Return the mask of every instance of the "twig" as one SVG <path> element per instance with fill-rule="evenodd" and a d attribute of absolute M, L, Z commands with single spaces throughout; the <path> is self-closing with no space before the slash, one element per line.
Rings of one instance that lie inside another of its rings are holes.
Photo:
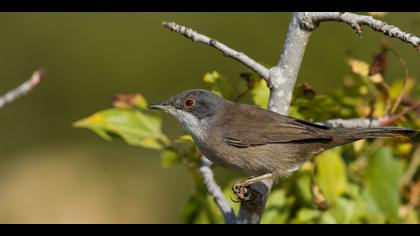
<path fill-rule="evenodd" d="M 385 35 L 390 37 L 397 38 L 406 43 L 410 44 L 418 50 L 420 50 L 420 38 L 410 33 L 405 32 L 401 31 L 397 26 L 390 25 L 383 21 L 374 18 L 370 16 L 362 15 L 355 14 L 346 12 L 307 12 L 301 19 L 302 26 L 309 30 L 314 30 L 318 26 L 320 22 L 327 21 L 333 21 L 344 22 L 351 26 L 358 34 L 362 34 L 363 31 L 361 26 L 364 25 L 369 27 L 378 32 L 381 32 Z"/>
<path fill-rule="evenodd" d="M 230 224 L 236 224 L 236 218 L 233 210 L 225 198 L 223 193 L 221 189 L 214 179 L 213 171 L 212 171 L 211 167 L 213 163 L 205 157 L 201 155 L 201 165 L 199 170 L 204 180 L 204 183 L 208 191 L 213 198 L 217 206 L 218 206 L 224 217 L 225 223 Z"/>
<path fill-rule="evenodd" d="M 399 61 L 401 68 L 402 66 L 404 77 L 403 82 L 403 86 L 401 91 L 394 104 L 390 112 L 392 114 L 396 111 L 402 100 L 405 95 L 407 87 L 408 80 L 409 78 L 407 65 L 404 59 L 394 50 L 390 48 L 387 49 L 390 50 Z"/>
<path fill-rule="evenodd" d="M 419 168 L 420 166 L 420 147 L 417 147 L 414 152 L 412 157 L 408 165 L 408 167 L 401 179 L 400 184 L 401 188 L 402 187 L 409 185 L 412 180 L 413 177 Z"/>
<path fill-rule="evenodd" d="M 312 202 L 319 210 L 324 211 L 328 210 L 330 208 L 330 204 L 327 198 L 326 198 L 319 185 L 317 185 L 315 178 L 317 170 L 317 163 L 319 159 L 319 158 L 316 157 L 311 160 L 312 164 L 311 174 L 310 179 L 310 192 L 312 196 L 312 199 L 311 197 Z"/>
<path fill-rule="evenodd" d="M 416 103 L 411 106 L 400 113 L 396 115 L 392 116 L 387 119 L 382 121 L 382 125 L 385 126 L 386 126 L 394 122 L 402 117 L 408 113 L 414 110 L 420 105 L 420 101 L 417 101 Z"/>
<path fill-rule="evenodd" d="M 178 24 L 174 22 L 163 22 L 164 27 L 170 29 L 170 30 L 181 34 L 195 42 L 206 44 L 215 48 L 222 52 L 224 56 L 230 57 L 240 62 L 257 73 L 258 74 L 267 80 L 269 79 L 269 70 L 254 60 L 243 53 L 235 50 L 227 46 L 226 45 L 197 32 L 192 29 L 186 27 Z"/>
<path fill-rule="evenodd" d="M 44 74 L 44 70 L 38 70 L 36 71 L 35 71 L 30 79 L 26 81 L 18 87 L 8 92 L 4 95 L 0 97 L 0 109 L 4 107 L 5 105 L 10 103 L 14 101 L 18 98 L 26 94 L 30 91 L 36 86 L 38 85 L 42 78 Z"/>
<path fill-rule="evenodd" d="M 365 128 L 378 127 L 387 126 L 393 123 L 408 113 L 420 106 L 420 101 L 417 101 L 416 103 L 407 108 L 403 111 L 397 115 L 389 116 L 377 119 L 378 118 L 365 118 L 343 119 L 334 119 L 321 122 L 317 123 L 330 127 L 339 128 Z"/>
<path fill-rule="evenodd" d="M 329 127 L 340 128 L 361 128 L 378 127 L 382 126 L 382 122 L 387 119 L 384 118 L 380 119 L 356 118 L 354 119 L 338 119 L 328 120 L 323 122 L 319 122 L 319 124 L 322 124 Z"/>
<path fill-rule="evenodd" d="M 377 119 L 378 118 L 365 118 L 343 119 L 334 119 L 321 122 L 317 123 L 330 127 L 339 128 L 365 128 L 376 127 L 387 126 L 393 123 L 410 112 L 414 110 L 419 106 L 420 106 L 420 101 L 417 101 L 417 102 L 410 106 L 400 113 L 392 116 L 389 116 Z"/>

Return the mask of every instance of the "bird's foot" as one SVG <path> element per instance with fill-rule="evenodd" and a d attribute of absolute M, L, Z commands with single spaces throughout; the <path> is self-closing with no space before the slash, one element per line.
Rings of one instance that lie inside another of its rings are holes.
<path fill-rule="evenodd" d="M 251 200 L 251 193 L 247 188 L 248 185 L 242 181 L 238 181 L 240 182 L 235 182 L 232 187 L 232 189 L 234 193 L 237 197 L 237 199 L 230 199 L 233 201 L 237 203 Z"/>
<path fill-rule="evenodd" d="M 251 186 L 259 181 L 271 178 L 274 176 L 270 173 L 259 176 L 242 181 L 238 181 L 233 184 L 232 189 L 234 193 L 237 197 L 237 199 L 235 200 L 231 198 L 232 201 L 246 205 L 250 209 L 255 207 L 257 206 L 257 202 L 262 198 L 261 193 L 257 190 L 251 188 Z"/>

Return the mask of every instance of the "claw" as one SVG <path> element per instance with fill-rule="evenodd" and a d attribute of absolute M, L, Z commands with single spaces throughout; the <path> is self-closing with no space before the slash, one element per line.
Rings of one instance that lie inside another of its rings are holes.
<path fill-rule="evenodd" d="M 239 198 L 239 196 L 237 199 L 233 199 L 231 195 L 230 197 L 231 201 L 235 203 L 240 203 L 241 201 Z"/>
<path fill-rule="evenodd" d="M 240 202 L 249 201 L 251 198 L 251 194 L 246 187 L 246 185 L 242 182 L 237 182 L 233 184 L 232 189 L 235 194 L 238 198 L 235 200 L 231 198 L 232 201 L 237 203 Z"/>

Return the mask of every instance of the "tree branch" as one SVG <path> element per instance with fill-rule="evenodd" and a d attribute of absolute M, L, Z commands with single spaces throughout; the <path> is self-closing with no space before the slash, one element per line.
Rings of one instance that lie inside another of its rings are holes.
<path fill-rule="evenodd" d="M 340 128 L 363 128 L 378 127 L 383 126 L 383 122 L 387 120 L 386 118 L 378 119 L 357 118 L 353 118 L 355 119 L 338 119 L 328 120 L 323 122 L 319 122 L 319 124 L 322 124 L 329 127 Z"/>
<path fill-rule="evenodd" d="M 269 70 L 265 67 L 243 53 L 235 50 L 217 41 L 195 31 L 194 30 L 178 24 L 174 22 L 163 22 L 164 27 L 171 30 L 171 31 L 179 33 L 195 42 L 206 44 L 215 48 L 222 52 L 224 56 L 230 57 L 240 62 L 246 66 L 254 71 L 268 81 L 269 77 Z"/>
<path fill-rule="evenodd" d="M 293 89 L 295 85 L 302 60 L 311 32 L 300 27 L 300 20 L 303 13 L 293 13 L 284 45 L 278 64 L 271 69 L 270 79 L 272 83 L 270 94 L 269 109 L 270 110 L 287 116 L 292 96 Z"/>
<path fill-rule="evenodd" d="M 293 13 L 284 45 L 278 65 L 270 69 L 270 87 L 269 110 L 285 115 L 287 116 L 292 96 L 293 88 L 294 88 L 307 43 L 308 43 L 311 32 L 300 27 L 300 20 L 302 13 Z M 265 180 L 250 186 L 250 188 L 259 196 L 258 199 L 257 207 L 253 208 L 242 204 L 239 213 L 239 218 L 238 222 L 243 223 L 259 223 L 262 215 L 265 204 L 273 184 L 273 180 Z"/>
<path fill-rule="evenodd" d="M 4 95 L 0 97 L 0 109 L 4 107 L 6 105 L 14 101 L 18 98 L 26 94 L 30 91 L 36 86 L 38 85 L 42 78 L 44 74 L 44 70 L 38 70 L 33 73 L 33 74 L 30 79 L 26 81 L 18 87 L 8 92 Z"/>
<path fill-rule="evenodd" d="M 410 33 L 405 32 L 401 31 L 397 26 L 390 25 L 383 21 L 372 18 L 374 17 L 363 15 L 359 15 L 351 13 L 343 12 L 309 12 L 305 13 L 301 19 L 302 26 L 308 30 L 314 30 L 318 26 L 320 22 L 327 21 L 333 21 L 344 22 L 351 26 L 358 34 L 362 34 L 363 31 L 361 26 L 364 25 L 369 27 L 378 32 L 381 32 L 387 36 L 400 39 L 402 41 L 410 44 L 418 50 L 420 50 L 420 38 Z"/>
<path fill-rule="evenodd" d="M 223 192 L 216 182 L 214 178 L 213 172 L 211 168 L 213 163 L 205 157 L 201 155 L 201 165 L 199 170 L 204 180 L 204 183 L 209 193 L 213 198 L 217 206 L 218 206 L 224 217 L 225 223 L 230 224 L 236 224 L 236 218 L 233 210 L 225 198 Z"/>

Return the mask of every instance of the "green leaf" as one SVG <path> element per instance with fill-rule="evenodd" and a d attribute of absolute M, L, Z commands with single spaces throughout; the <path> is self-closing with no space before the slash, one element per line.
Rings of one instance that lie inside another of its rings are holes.
<path fill-rule="evenodd" d="M 310 172 L 301 170 L 297 172 L 296 180 L 294 182 L 295 189 L 294 190 L 296 191 L 297 201 L 299 201 L 299 204 L 303 206 L 307 206 L 308 207 L 313 206 L 312 201 L 312 195 L 310 191 Z"/>
<path fill-rule="evenodd" d="M 112 109 L 104 110 L 96 113 L 88 117 L 74 123 L 75 127 L 90 129 L 105 139 L 110 140 L 115 136 L 120 137 L 126 142 L 131 145 L 140 146 L 155 149 L 161 149 L 163 145 L 169 143 L 168 139 L 161 131 L 161 121 L 160 117 L 141 111 L 132 109 L 120 108 L 114 108 Z"/>
<path fill-rule="evenodd" d="M 333 214 L 332 214 L 328 211 L 324 212 L 323 211 L 320 219 L 320 223 L 325 224 L 337 224 L 337 221 Z"/>
<path fill-rule="evenodd" d="M 186 204 L 183 209 L 184 222 L 188 224 L 197 223 L 209 223 L 209 221 L 205 214 L 204 208 L 205 200 L 202 194 L 203 193 L 196 192 L 189 198 Z"/>
<path fill-rule="evenodd" d="M 290 222 L 293 224 L 300 224 L 317 223 L 319 222 L 322 215 L 322 212 L 317 210 L 305 208 L 300 208 L 300 209 L 297 213 L 295 218 Z"/>
<path fill-rule="evenodd" d="M 264 109 L 266 109 L 268 108 L 268 104 L 270 91 L 265 80 L 263 79 L 258 79 L 254 84 L 251 90 L 251 93 L 254 104 Z"/>
<path fill-rule="evenodd" d="M 286 196 L 286 192 L 283 188 L 282 190 L 276 190 L 271 193 L 267 201 L 264 213 L 261 220 L 261 224 L 282 224 L 287 223 L 288 219 L 289 219 L 295 198 Z"/>
<path fill-rule="evenodd" d="M 373 223 L 378 224 L 382 224 L 386 222 L 386 217 L 382 211 L 381 210 L 374 198 L 371 196 L 367 190 L 363 190 L 360 195 L 356 200 L 357 203 L 356 208 L 363 210 L 364 210 L 364 213 L 361 218 L 363 220 L 362 223 L 365 222 Z"/>
<path fill-rule="evenodd" d="M 197 165 L 200 161 L 200 158 L 197 152 L 197 149 L 195 144 L 190 135 L 182 135 L 173 141 L 171 146 L 177 154 L 177 155 L 180 159 L 184 160 L 188 163 L 192 164 L 193 163 L 197 163 Z"/>
<path fill-rule="evenodd" d="M 214 200 L 213 197 L 208 194 L 207 195 L 207 205 L 206 212 L 212 224 L 216 223 L 219 224 L 224 223 L 224 218 L 222 213 L 217 205 Z"/>
<path fill-rule="evenodd" d="M 291 106 L 289 108 L 289 116 L 300 119 L 305 119 L 305 116 L 299 113 L 299 107 L 295 105 L 291 104 Z"/>
<path fill-rule="evenodd" d="M 403 172 L 403 164 L 399 159 L 395 158 L 392 149 L 388 147 L 383 147 L 373 154 L 369 159 L 366 176 L 366 180 L 367 190 L 369 193 L 375 200 L 381 210 L 393 224 L 399 222 L 398 211 L 401 200 L 399 182 Z"/>
<path fill-rule="evenodd" d="M 227 99 L 232 99 L 234 94 L 234 92 L 231 86 L 225 77 L 220 74 L 219 72 L 215 71 L 207 73 L 206 73 L 203 78 L 204 83 L 210 88 L 212 92 Z"/>
<path fill-rule="evenodd" d="M 407 214 L 405 218 L 404 219 L 403 223 L 408 224 L 418 224 L 420 223 L 419 219 L 419 215 L 416 213 L 415 209 L 411 208 L 412 209 L 409 209 Z"/>
<path fill-rule="evenodd" d="M 403 79 L 399 79 L 392 83 L 389 90 L 390 92 L 390 96 L 392 99 L 396 99 L 400 94 L 403 88 L 404 81 Z M 412 79 L 408 79 L 407 82 L 405 90 L 406 95 L 411 93 L 409 92 L 414 89 L 415 81 Z"/>
<path fill-rule="evenodd" d="M 200 185 L 196 190 L 196 191 L 189 199 L 183 210 L 184 222 L 190 224 L 192 223 L 197 224 L 208 224 L 223 223 L 224 219 L 222 214 L 217 206 L 214 202 L 213 198 L 207 193 L 207 191 L 203 185 Z"/>
<path fill-rule="evenodd" d="M 346 166 L 340 155 L 338 148 L 325 151 L 319 155 L 316 168 L 317 172 L 315 179 L 322 191 L 329 201 L 333 201 L 341 195 L 346 192 L 347 186 Z"/>
<path fill-rule="evenodd" d="M 298 115 L 302 116 L 301 118 L 308 120 L 317 120 L 317 121 L 330 119 L 336 117 L 341 117 L 343 110 L 345 107 L 338 103 L 338 101 L 341 101 L 341 97 L 337 99 L 330 95 L 319 94 L 315 94 L 311 92 L 306 92 L 310 94 L 305 95 L 300 89 L 295 89 L 293 98 L 292 103 L 291 112 L 298 113 Z M 353 107 L 350 108 L 353 109 Z"/>
<path fill-rule="evenodd" d="M 167 150 L 163 150 L 161 154 L 161 166 L 166 169 L 171 167 L 181 162 L 181 160 L 178 155 L 176 151 L 171 149 L 165 149 Z"/>
<path fill-rule="evenodd" d="M 336 199 L 333 205 L 333 206 L 329 211 L 336 221 L 338 223 L 343 223 L 347 224 L 351 223 L 355 223 L 356 222 L 351 222 L 356 220 L 356 214 L 359 212 L 356 212 L 356 203 L 352 200 L 340 197 Z"/>

